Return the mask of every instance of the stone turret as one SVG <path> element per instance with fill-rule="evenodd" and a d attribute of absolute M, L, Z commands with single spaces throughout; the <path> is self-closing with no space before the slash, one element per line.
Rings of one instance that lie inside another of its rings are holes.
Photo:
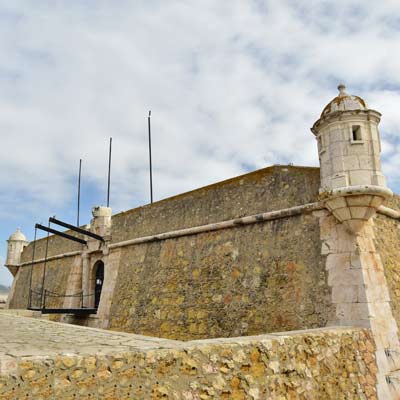
<path fill-rule="evenodd" d="M 380 121 L 381 114 L 377 111 L 370 109 L 362 98 L 345 93 L 346 87 L 342 84 L 338 86 L 339 94 L 324 108 L 320 117 L 311 128 L 318 142 L 321 181 L 320 188 L 321 197 L 325 200 L 326 207 L 332 212 L 339 221 L 344 223 L 352 232 L 357 232 L 361 229 L 365 222 L 375 215 L 377 209 L 387 197 L 393 196 L 391 190 L 386 187 L 386 180 L 381 170 L 381 162 L 380 158 L 381 146 L 378 125 Z"/>
<path fill-rule="evenodd" d="M 21 256 L 23 249 L 28 243 L 25 236 L 18 227 L 15 233 L 12 234 L 7 241 L 7 255 L 5 265 L 15 277 L 18 270 L 19 265 L 21 261 Z"/>
<path fill-rule="evenodd" d="M 111 221 L 112 209 L 109 207 L 100 206 L 92 207 L 92 212 L 93 218 L 91 221 L 90 228 L 92 232 L 97 234 L 103 237 L 109 236 L 111 232 Z"/>

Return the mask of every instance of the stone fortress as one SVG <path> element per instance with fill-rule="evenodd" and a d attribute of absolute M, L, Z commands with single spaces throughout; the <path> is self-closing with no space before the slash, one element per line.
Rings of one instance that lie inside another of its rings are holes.
<path fill-rule="evenodd" d="M 19 230 L 9 237 L 6 264 L 14 279 L 6 310 L 0 319 L 1 331 L 23 335 L 27 327 L 37 334 L 30 345 L 65 334 L 65 346 L 33 352 L 26 347 L 1 350 L 0 398 L 22 398 L 36 387 L 37 398 L 230 399 L 400 399 L 400 348 L 398 326 L 400 322 L 400 197 L 391 192 L 381 171 L 379 125 L 381 114 L 369 108 L 362 98 L 347 94 L 344 85 L 339 85 L 339 94 L 324 109 L 311 130 L 317 141 L 321 168 L 276 165 L 112 216 L 111 208 L 94 206 L 92 222 L 85 228 L 102 237 L 103 241 L 68 232 L 87 241 L 83 245 L 55 235 L 29 243 Z M 25 318 L 21 310 L 36 308 L 39 319 Z M 45 310 L 66 310 L 47 318 L 57 323 L 43 319 Z M 88 351 L 81 353 L 76 347 L 85 337 Z M 92 313 L 66 312 L 93 309 Z M 106 336 L 115 349 L 105 346 Z"/>

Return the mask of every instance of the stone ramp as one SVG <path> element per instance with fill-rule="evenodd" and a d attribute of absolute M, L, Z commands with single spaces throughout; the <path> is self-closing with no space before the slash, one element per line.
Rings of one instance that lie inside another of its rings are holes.
<path fill-rule="evenodd" d="M 0 312 L 0 399 L 172 399 L 177 400 L 240 399 L 376 399 L 376 368 L 373 342 L 369 330 L 354 328 L 330 328 L 247 337 L 182 342 L 83 327 L 53 322 Z"/>

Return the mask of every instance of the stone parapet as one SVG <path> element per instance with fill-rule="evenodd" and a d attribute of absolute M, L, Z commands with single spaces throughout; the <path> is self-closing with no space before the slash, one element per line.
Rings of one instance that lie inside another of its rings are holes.
<path fill-rule="evenodd" d="M 0 334 L 2 346 L 0 356 L 0 399 L 20 399 L 24 398 L 41 399 L 177 399 L 191 400 L 204 399 L 300 399 L 376 399 L 376 371 L 373 341 L 369 330 L 356 328 L 330 328 L 247 337 L 181 342 L 80 327 L 0 313 Z M 14 340 L 8 341 L 10 334 Z"/>

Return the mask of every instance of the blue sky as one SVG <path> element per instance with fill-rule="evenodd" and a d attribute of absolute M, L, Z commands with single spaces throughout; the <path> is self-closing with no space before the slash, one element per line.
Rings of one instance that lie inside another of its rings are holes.
<path fill-rule="evenodd" d="M 46 222 L 50 214 L 73 223 L 76 218 L 76 180 L 79 158 L 83 158 L 82 222 L 89 222 L 91 206 L 105 204 L 108 137 L 113 136 L 112 205 L 114 212 L 148 203 L 147 149 L 147 112 L 152 111 L 155 200 L 276 163 L 292 163 L 300 165 L 318 165 L 316 143 L 309 129 L 318 117 L 325 104 L 336 96 L 338 82 L 346 82 L 349 92 L 363 96 L 370 106 L 382 112 L 383 169 L 393 190 L 399 192 L 400 186 L 399 136 L 400 132 L 400 28 L 400 6 L 397 0 L 368 1 L 338 0 L 334 2 L 321 0 L 291 1 L 234 0 L 225 2 L 215 0 L 189 1 L 130 0 L 89 2 L 84 0 L 0 1 L 0 130 L 1 134 L 0 161 L 0 263 L 4 261 L 7 236 L 18 227 L 32 240 L 34 222 Z M 0 268 L 0 283 L 10 284 L 11 277 L 5 268 Z"/>

